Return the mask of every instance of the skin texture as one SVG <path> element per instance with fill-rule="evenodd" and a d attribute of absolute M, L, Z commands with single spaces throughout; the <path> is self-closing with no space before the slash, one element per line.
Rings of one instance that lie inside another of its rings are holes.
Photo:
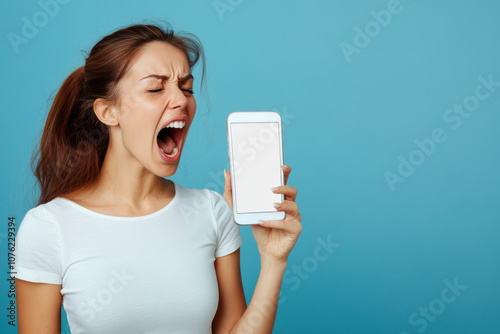
<path fill-rule="evenodd" d="M 27 333 L 38 334 L 53 334 L 60 333 L 61 315 L 61 308 L 62 298 L 60 293 L 61 285 L 40 283 L 33 283 L 15 278 L 15 283 L 17 308 L 18 328 L 18 333 L 23 334 Z"/>
<path fill-rule="evenodd" d="M 107 215 L 132 217 L 150 214 L 166 206 L 175 195 L 173 184 L 163 178 L 174 175 L 179 162 L 165 162 L 160 158 L 156 137 L 161 127 L 174 117 L 185 117 L 187 121 L 183 141 L 196 112 L 196 100 L 186 89 L 192 89 L 193 79 L 181 80 L 189 76 L 190 70 L 186 57 L 181 51 L 164 42 L 153 42 L 146 45 L 133 60 L 129 69 L 118 85 L 118 100 L 112 101 L 97 99 L 94 104 L 95 115 L 110 129 L 109 146 L 99 176 L 95 182 L 65 197 L 91 210 Z M 212 325 L 213 333 L 271 333 L 274 324 L 280 288 L 289 253 L 293 248 L 302 229 L 298 207 L 295 201 L 297 190 L 293 187 L 286 185 L 281 187 L 275 192 L 285 194 L 285 200 L 277 210 L 286 212 L 285 220 L 264 222 L 259 226 L 251 226 L 261 257 L 261 272 L 250 305 L 246 305 L 240 271 L 240 250 L 216 259 L 214 264 L 219 285 L 219 306 Z M 19 333 L 60 333 L 61 304 L 60 285 L 28 282 L 16 279 L 16 285 Z M 232 209 L 230 174 L 226 172 L 226 183 L 223 196 Z M 289 166 L 282 166 L 286 182 L 291 170 Z M 167 78 L 150 77 L 151 75 L 162 76 Z"/>

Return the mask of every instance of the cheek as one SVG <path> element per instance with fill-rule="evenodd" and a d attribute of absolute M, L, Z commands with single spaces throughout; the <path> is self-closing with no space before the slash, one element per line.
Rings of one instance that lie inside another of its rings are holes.
<path fill-rule="evenodd" d="M 196 112 L 197 104 L 196 105 L 196 101 L 193 96 L 188 102 L 187 106 L 186 110 L 187 109 L 188 116 L 191 120 L 193 119 Z"/>
<path fill-rule="evenodd" d="M 137 94 L 131 94 L 122 100 L 122 108 L 123 112 L 122 118 L 128 122 L 138 122 L 142 124 L 145 120 L 151 119 L 157 116 L 159 108 L 163 104 L 157 99 L 149 99 L 143 95 Z"/>
<path fill-rule="evenodd" d="M 120 115 L 120 125 L 122 129 L 122 134 L 123 136 L 133 140 L 139 142 L 141 137 L 142 139 L 148 138 L 144 134 L 154 131 L 158 117 L 158 104 L 150 100 L 133 96 L 129 96 L 122 100 Z"/>

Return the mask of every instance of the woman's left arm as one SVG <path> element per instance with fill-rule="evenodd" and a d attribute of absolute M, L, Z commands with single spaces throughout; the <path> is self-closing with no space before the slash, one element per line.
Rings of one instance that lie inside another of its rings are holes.
<path fill-rule="evenodd" d="M 276 315 L 280 289 L 289 254 L 294 246 L 301 232 L 301 217 L 295 200 L 297 192 L 296 188 L 286 185 L 287 180 L 291 170 L 289 166 L 283 166 L 285 185 L 276 188 L 273 192 L 285 195 L 285 200 L 277 207 L 277 211 L 284 211 L 286 215 L 284 220 L 266 221 L 258 225 L 252 225 L 252 229 L 261 257 L 261 270 L 254 293 L 248 307 L 242 309 L 242 300 L 245 305 L 241 280 L 239 261 L 239 251 L 216 260 L 216 268 L 220 294 L 219 307 L 212 327 L 214 334 L 225 333 L 235 334 L 242 333 L 272 333 Z M 230 175 L 226 172 L 226 185 L 223 196 L 232 208 Z"/>

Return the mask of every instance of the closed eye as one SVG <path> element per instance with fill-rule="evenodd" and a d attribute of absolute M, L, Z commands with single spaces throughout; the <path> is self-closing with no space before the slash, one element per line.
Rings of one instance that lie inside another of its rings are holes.
<path fill-rule="evenodd" d="M 157 88 L 159 89 L 148 90 L 148 92 L 152 93 L 156 93 L 160 92 L 164 90 L 163 88 Z M 194 94 L 194 91 L 191 89 L 182 89 L 180 90 L 186 92 L 190 94 Z"/>
<path fill-rule="evenodd" d="M 162 88 L 157 88 L 159 89 L 149 90 L 147 91 L 151 93 L 156 93 L 161 91 L 164 89 Z"/>

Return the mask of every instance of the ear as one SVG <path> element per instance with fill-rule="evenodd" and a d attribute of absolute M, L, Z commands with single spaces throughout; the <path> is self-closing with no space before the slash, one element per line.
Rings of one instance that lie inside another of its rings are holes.
<path fill-rule="evenodd" d="M 113 104 L 109 101 L 105 99 L 99 98 L 94 101 L 93 106 L 94 112 L 99 120 L 103 123 L 109 126 L 116 126 L 119 124 L 117 115 L 117 111 Z"/>

